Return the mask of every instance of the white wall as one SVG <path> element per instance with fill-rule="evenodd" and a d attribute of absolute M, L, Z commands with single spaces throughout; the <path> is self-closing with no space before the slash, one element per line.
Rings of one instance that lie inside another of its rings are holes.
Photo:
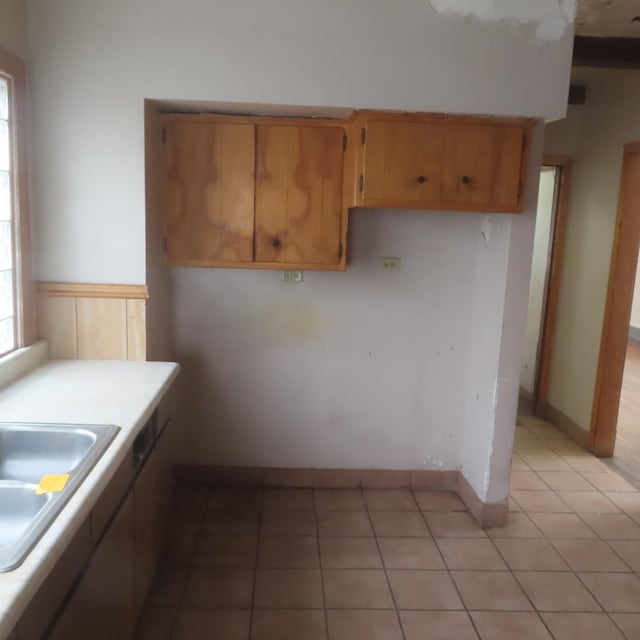
<path fill-rule="evenodd" d="M 617 205 L 624 144 L 640 140 L 640 70 L 606 70 L 581 70 L 575 80 L 588 85 L 587 103 L 571 111 L 569 120 L 551 124 L 546 130 L 545 151 L 574 154 L 574 162 L 567 236 L 548 398 L 549 403 L 585 430 L 589 428 L 600 344 Z"/>
<path fill-rule="evenodd" d="M 25 0 L 0 0 L 0 48 L 1 48 L 16 56 L 24 59 L 27 55 L 26 15 Z"/>
<path fill-rule="evenodd" d="M 328 0 L 217 1 L 201 0 L 113 0 L 109 2 L 82 0 L 28 0 L 34 97 L 37 183 L 35 197 L 36 225 L 39 243 L 37 277 L 44 280 L 141 283 L 145 281 L 144 238 L 143 98 L 234 101 L 498 114 L 530 115 L 552 119 L 564 116 L 573 28 L 567 27 L 558 39 L 539 40 L 534 11 L 526 10 L 526 22 L 515 20 L 489 20 L 436 13 L 422 0 L 353 0 L 345 3 Z M 548 18 L 549 3 L 540 4 L 540 20 Z"/>
<path fill-rule="evenodd" d="M 194 436 L 183 453 L 183 462 L 442 469 L 462 468 L 481 497 L 499 501 L 506 498 L 513 432 L 537 182 L 533 177 L 526 214 L 519 217 L 453 213 L 353 212 L 350 236 L 350 266 L 346 273 L 306 273 L 304 284 L 284 286 L 277 271 L 173 270 L 175 356 L 184 364 L 182 387 L 187 396 L 182 427 Z M 144 216 L 143 99 L 193 100 L 522 115 L 551 119 L 564 116 L 572 40 L 572 26 L 548 32 L 549 11 L 563 13 L 556 2 L 540 3 L 540 16 L 526 2 L 511 16 L 466 16 L 434 11 L 422 0 L 354 0 L 345 4 L 326 0 L 221 1 L 117 0 L 110 2 L 28 0 L 35 97 L 38 255 L 37 276 L 47 280 L 136 283 L 145 281 Z M 401 273 L 381 273 L 376 259 L 383 254 L 403 257 Z M 538 174 L 534 153 L 531 174 Z"/>
<path fill-rule="evenodd" d="M 529 287 L 529 299 L 521 368 L 520 383 L 521 387 L 532 395 L 534 392 L 537 360 L 545 290 L 551 234 L 551 226 L 554 204 L 555 182 L 555 168 L 546 168 L 541 172 L 538 196 L 533 254 Z"/>
<path fill-rule="evenodd" d="M 640 329 L 640 258 L 638 264 L 635 283 L 633 303 L 630 322 L 630 326 L 637 329 Z"/>

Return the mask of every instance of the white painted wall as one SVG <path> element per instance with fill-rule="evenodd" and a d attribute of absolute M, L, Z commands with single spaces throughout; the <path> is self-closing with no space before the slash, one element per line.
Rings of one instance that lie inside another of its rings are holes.
<path fill-rule="evenodd" d="M 35 196 L 36 226 L 39 243 L 36 276 L 45 280 L 144 283 L 143 98 L 232 101 L 522 115 L 553 119 L 564 117 L 573 29 L 568 25 L 558 40 L 539 40 L 536 20 L 489 20 L 436 13 L 422 0 L 353 0 L 344 3 L 331 0 L 216 1 L 202 0 L 112 0 L 106 3 L 93 0 L 28 0 L 33 80 L 37 180 Z M 548 7 L 540 5 L 541 17 Z"/>
<path fill-rule="evenodd" d="M 571 111 L 568 121 L 554 123 L 547 127 L 545 151 L 574 154 L 570 209 L 554 350 L 553 354 L 548 401 L 583 429 L 589 429 L 608 279 L 624 144 L 640 140 L 640 71 L 634 70 L 581 70 L 576 80 L 588 86 L 587 104 Z"/>
<path fill-rule="evenodd" d="M 631 315 L 630 326 L 637 329 L 640 329 L 640 259 L 638 265 L 636 276 L 634 292 L 633 303 Z"/>
<path fill-rule="evenodd" d="M 529 298 L 520 379 L 520 386 L 532 395 L 534 391 L 537 359 L 540 335 L 551 234 L 551 226 L 554 203 L 555 181 L 555 168 L 546 168 L 541 172 L 538 196 L 533 254 L 529 287 Z"/>
<path fill-rule="evenodd" d="M 533 177 L 526 214 L 518 217 L 439 213 L 357 211 L 352 214 L 350 264 L 347 273 L 306 273 L 303 285 L 284 285 L 276 271 L 172 270 L 175 355 L 183 364 L 184 418 L 186 462 L 299 466 L 462 469 L 481 498 L 506 499 L 513 434 L 537 184 Z M 552 119 L 564 116 L 572 39 L 572 26 L 541 39 L 538 28 L 544 17 L 500 14 L 492 18 L 434 12 L 423 0 L 355 0 L 342 4 L 331 0 L 211 1 L 117 0 L 108 3 L 83 0 L 28 0 L 35 106 L 38 277 L 47 280 L 136 283 L 145 281 L 144 217 L 143 99 L 195 100 L 521 115 Z M 382 255 L 401 255 L 404 268 L 397 274 L 381 273 L 376 259 Z M 531 175 L 538 174 L 534 155 Z"/>
<path fill-rule="evenodd" d="M 27 54 L 26 15 L 25 0 L 0 0 L 0 48 L 1 48 L 16 56 L 25 59 Z"/>
<path fill-rule="evenodd" d="M 533 243 L 540 163 L 542 150 L 542 129 L 540 125 L 531 141 L 531 162 L 528 171 L 524 213 L 518 216 L 486 216 L 481 225 L 476 268 L 469 359 L 460 375 L 466 379 L 465 408 L 465 423 L 459 450 L 462 473 L 479 495 L 489 503 L 504 502 L 508 495 L 519 389 L 520 364 L 528 298 L 528 287 Z M 449 388 L 456 389 L 456 381 L 451 379 Z"/>

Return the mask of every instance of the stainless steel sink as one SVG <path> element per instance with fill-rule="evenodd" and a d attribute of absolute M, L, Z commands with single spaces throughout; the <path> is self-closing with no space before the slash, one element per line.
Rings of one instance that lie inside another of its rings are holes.
<path fill-rule="evenodd" d="M 9 424 L 0 422 L 0 572 L 10 571 L 19 566 L 112 441 L 119 429 L 114 426 L 92 425 Z M 37 494 L 43 476 L 70 474 L 62 490 Z"/>

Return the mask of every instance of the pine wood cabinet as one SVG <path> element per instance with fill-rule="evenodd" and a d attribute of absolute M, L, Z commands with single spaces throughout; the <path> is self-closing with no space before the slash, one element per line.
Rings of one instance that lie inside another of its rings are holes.
<path fill-rule="evenodd" d="M 173 119 L 167 122 L 165 133 L 165 223 L 166 253 L 170 262 L 176 264 L 190 263 L 201 264 L 220 262 L 251 262 L 253 258 L 255 127 L 249 124 L 234 124 L 185 119 Z"/>
<path fill-rule="evenodd" d="M 345 128 L 341 122 L 292 120 L 279 118 L 241 118 L 230 116 L 170 115 L 165 118 L 164 140 L 165 154 L 165 251 L 169 264 L 188 266 L 320 269 L 344 269 L 343 246 L 346 229 L 347 210 L 343 205 L 343 164 Z"/>
<path fill-rule="evenodd" d="M 363 111 L 354 113 L 349 120 L 192 114 L 164 114 L 163 119 L 164 250 L 169 264 L 177 266 L 277 269 L 343 270 L 346 266 L 346 245 L 349 207 L 425 209 L 515 213 L 522 211 L 531 120 Z"/>
<path fill-rule="evenodd" d="M 432 116 L 411 114 L 365 113 L 360 115 L 353 128 L 361 130 L 361 152 L 359 162 L 359 178 L 354 201 L 355 206 L 504 212 L 518 212 L 522 210 L 522 194 L 526 163 L 526 140 L 530 123 L 525 120 Z"/>

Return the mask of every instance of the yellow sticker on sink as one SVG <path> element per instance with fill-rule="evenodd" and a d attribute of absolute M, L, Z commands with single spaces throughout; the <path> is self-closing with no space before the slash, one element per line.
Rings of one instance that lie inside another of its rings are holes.
<path fill-rule="evenodd" d="M 59 492 L 63 490 L 71 474 L 60 474 L 58 475 L 46 475 L 42 477 L 35 493 L 38 495 L 51 492 Z"/>

